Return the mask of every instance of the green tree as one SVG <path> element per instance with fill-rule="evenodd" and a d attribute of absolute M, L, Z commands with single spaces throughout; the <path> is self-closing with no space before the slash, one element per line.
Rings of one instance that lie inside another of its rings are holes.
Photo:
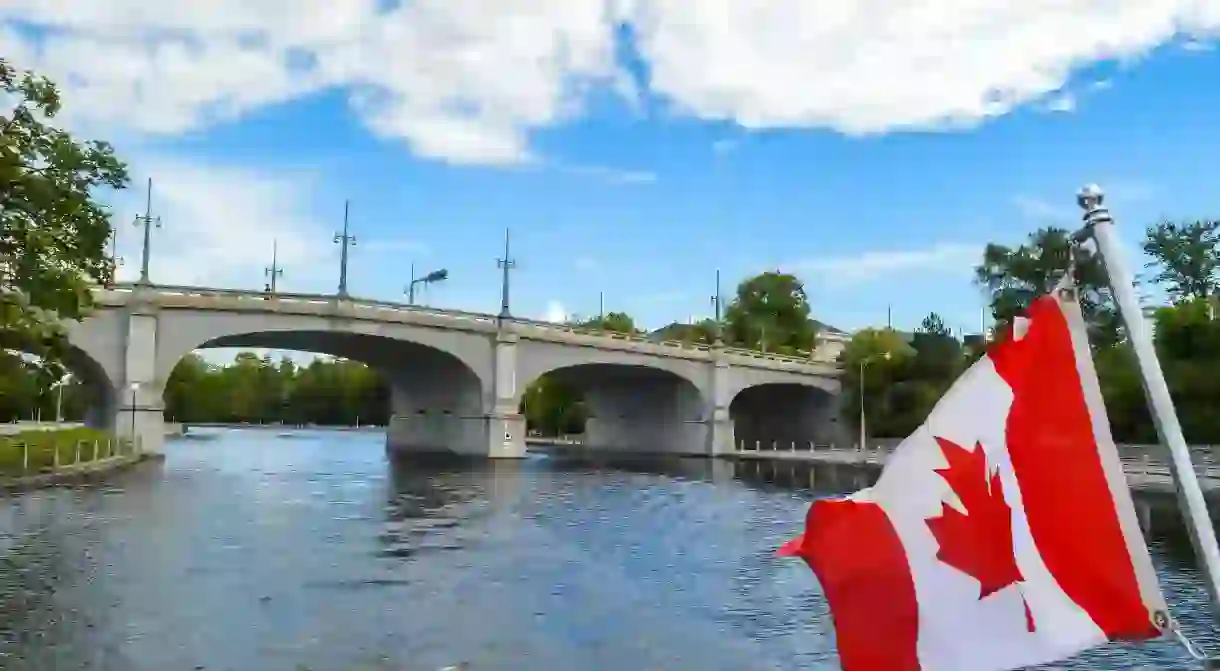
<path fill-rule="evenodd" d="M 838 360 L 844 366 L 842 381 L 844 398 L 841 406 L 843 418 L 853 427 L 859 419 L 862 395 L 870 436 L 892 436 L 896 430 L 892 425 L 891 398 L 890 391 L 895 383 L 902 379 L 904 369 L 915 352 L 899 332 L 886 328 L 877 329 L 866 328 L 857 332 L 843 349 Z"/>
<path fill-rule="evenodd" d="M 653 332 L 651 335 L 654 339 L 711 345 L 715 342 L 716 326 L 715 320 L 705 319 L 694 323 L 686 323 L 674 322 Z"/>
<path fill-rule="evenodd" d="M 923 334 L 951 337 L 952 335 L 951 330 L 946 326 L 942 317 L 934 311 L 922 320 L 918 331 Z"/>
<path fill-rule="evenodd" d="M 810 318 L 811 311 L 803 283 L 794 275 L 776 271 L 762 273 L 745 280 L 738 285 L 735 297 L 725 312 L 726 341 L 734 345 L 784 353 L 794 353 L 799 350 L 808 351 L 815 347 L 818 330 L 817 322 Z"/>
<path fill-rule="evenodd" d="M 1220 220 L 1199 220 L 1191 222 L 1162 222 L 1148 227 L 1142 249 L 1151 259 L 1147 267 L 1157 269 L 1154 281 L 1166 287 L 1170 295 L 1176 300 L 1213 297 L 1217 293 L 1220 264 Z"/>
<path fill-rule="evenodd" d="M 551 436 L 579 433 L 583 432 L 586 412 L 581 396 L 573 387 L 547 376 L 543 376 L 528 387 L 523 396 L 521 412 L 526 416 L 527 429 Z"/>
<path fill-rule="evenodd" d="M 602 316 L 579 322 L 577 326 L 585 329 L 606 331 L 627 334 L 635 334 L 640 332 L 636 327 L 633 318 L 625 313 L 612 311 Z"/>
<path fill-rule="evenodd" d="M 1073 245 L 1069 231 L 1051 227 L 1037 230 L 1029 236 L 1025 243 L 1015 248 L 991 243 L 984 249 L 982 262 L 975 268 L 975 282 L 988 293 L 992 315 L 1000 327 L 1010 323 L 1038 297 L 1049 293 L 1072 264 Z M 1076 253 L 1075 274 L 1082 310 L 1090 326 L 1091 343 L 1102 347 L 1119 339 L 1118 317 L 1107 294 L 1105 272 L 1097 256 L 1084 249 L 1078 249 Z"/>
<path fill-rule="evenodd" d="M 55 84 L 30 72 L 21 72 L 0 58 L 0 89 L 15 102 L 8 114 L 0 116 L 0 330 L 25 340 L 25 347 L 39 347 L 38 354 L 56 359 L 66 339 L 59 319 L 81 320 L 90 306 L 90 287 L 112 278 L 113 265 L 105 250 L 112 228 L 109 209 L 96 200 L 99 190 L 125 188 L 129 178 L 125 167 L 106 142 L 79 142 L 65 131 L 50 125 L 62 106 Z"/>

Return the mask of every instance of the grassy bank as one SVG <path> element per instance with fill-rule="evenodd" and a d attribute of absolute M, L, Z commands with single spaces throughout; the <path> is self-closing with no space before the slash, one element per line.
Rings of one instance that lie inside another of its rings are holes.
<path fill-rule="evenodd" d="M 127 446 L 105 432 L 87 428 L 73 428 L 58 430 L 35 430 L 22 432 L 0 438 L 0 477 L 17 477 L 52 472 L 60 468 L 86 463 L 129 451 Z"/>

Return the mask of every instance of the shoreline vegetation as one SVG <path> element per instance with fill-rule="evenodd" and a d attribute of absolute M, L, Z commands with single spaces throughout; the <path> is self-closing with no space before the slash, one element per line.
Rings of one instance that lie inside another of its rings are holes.
<path fill-rule="evenodd" d="M 104 432 L 88 428 L 69 428 L 67 429 L 31 430 L 0 437 L 0 483 L 10 484 L 28 479 L 91 470 L 106 464 L 134 461 L 141 456 L 136 445 L 129 440 L 122 440 Z"/>

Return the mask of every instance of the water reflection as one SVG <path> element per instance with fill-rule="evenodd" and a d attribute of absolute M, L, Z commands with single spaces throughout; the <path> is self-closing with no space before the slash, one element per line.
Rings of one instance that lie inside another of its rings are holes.
<path fill-rule="evenodd" d="M 808 499 L 864 487 L 873 475 L 852 469 L 680 459 L 531 457 L 521 462 L 471 463 L 386 462 L 380 435 L 304 432 L 287 441 L 258 431 L 217 431 L 213 439 L 172 443 L 167 465 L 125 474 L 109 485 L 51 490 L 0 502 L 0 668 L 23 670 L 98 669 L 133 671 L 172 669 L 437 669 L 464 662 L 473 670 L 565 668 L 612 669 L 836 669 L 826 606 L 806 568 L 774 556 L 774 548 L 800 528 Z M 1203 632 L 1210 623 L 1188 548 L 1175 528 L 1172 500 L 1151 500 L 1150 532 L 1162 581 L 1189 629 Z M 1057 668 L 1197 668 L 1170 642 L 1134 649 L 1116 645 Z"/>

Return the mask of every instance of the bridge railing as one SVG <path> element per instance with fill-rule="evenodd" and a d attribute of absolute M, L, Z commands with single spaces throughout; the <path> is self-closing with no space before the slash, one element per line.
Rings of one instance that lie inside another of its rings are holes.
<path fill-rule="evenodd" d="M 333 295 L 281 292 L 271 293 L 259 291 L 178 285 L 158 285 L 145 288 L 162 295 L 194 297 L 221 297 L 253 301 L 271 301 L 317 305 L 335 304 L 337 297 Z M 641 334 L 631 334 L 512 316 L 512 322 L 550 331 L 557 331 L 682 349 L 709 352 L 713 347 L 702 343 L 652 338 Z M 496 323 L 498 317 L 484 313 L 438 308 L 371 299 L 349 297 L 345 302 L 369 309 L 425 315 L 488 324 Z M 812 363 L 834 365 L 833 357 L 818 356 L 817 352 L 801 352 L 794 356 L 726 346 L 722 351 L 733 356 L 769 361 L 805 365 Z M 120 293 L 132 293 L 141 288 L 137 284 L 124 283 L 113 285 L 102 290 Z"/>

